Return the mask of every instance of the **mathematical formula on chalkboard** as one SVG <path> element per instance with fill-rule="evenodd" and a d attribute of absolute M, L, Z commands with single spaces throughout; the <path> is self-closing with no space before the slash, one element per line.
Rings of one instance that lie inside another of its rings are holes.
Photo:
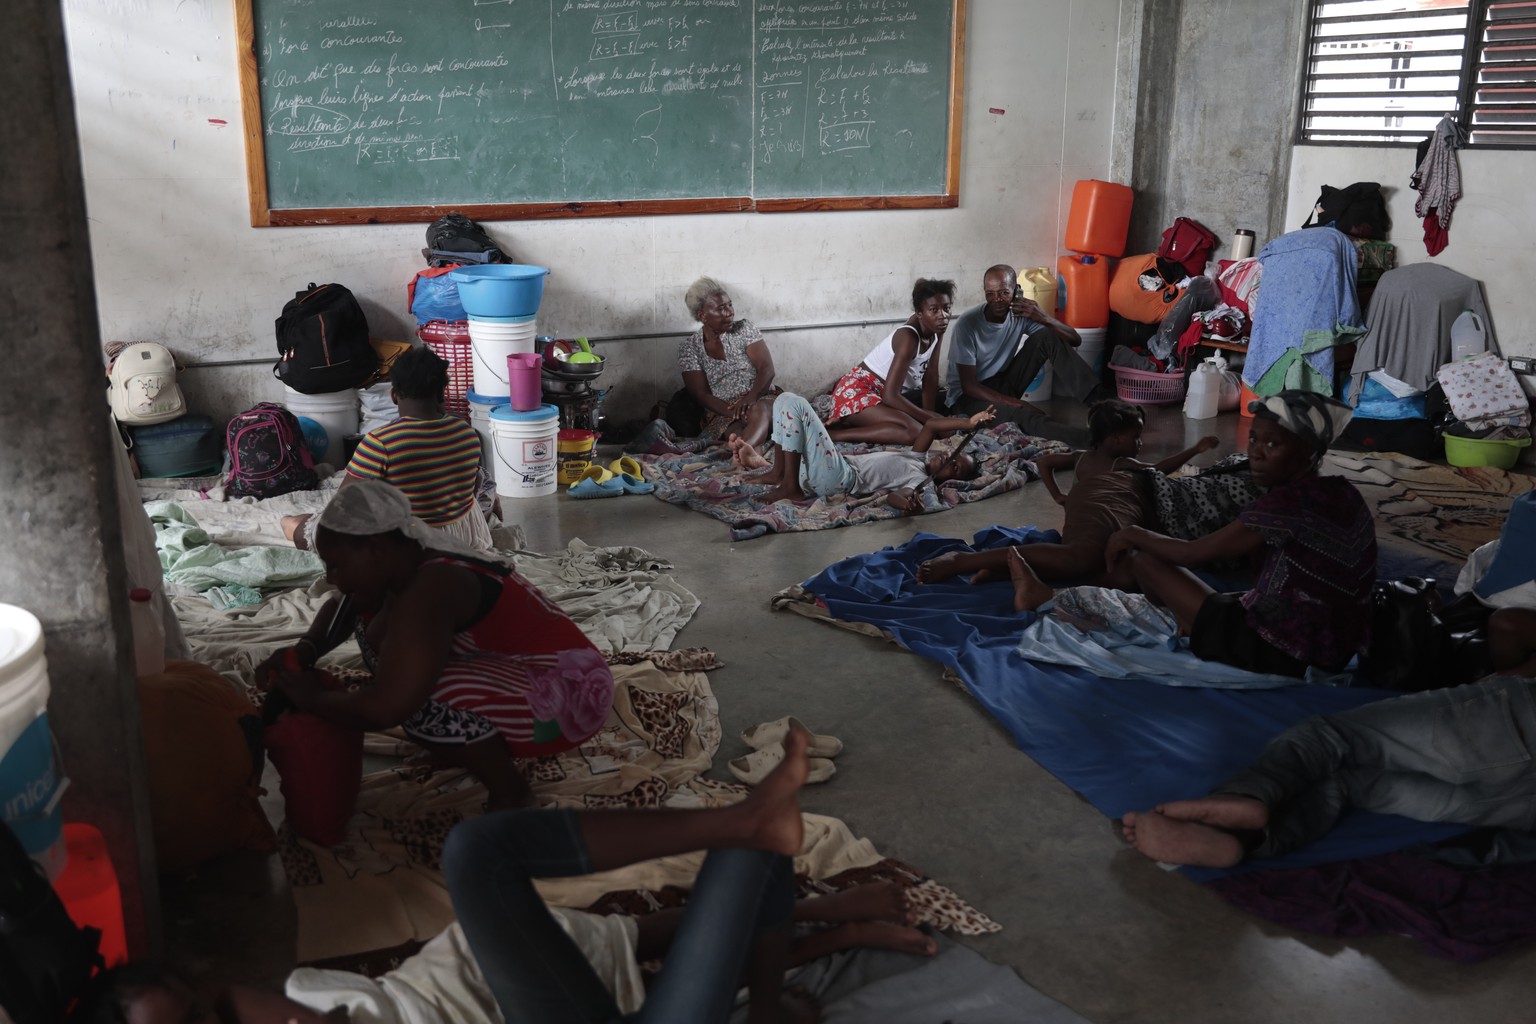
<path fill-rule="evenodd" d="M 336 0 L 236 0 L 253 224 L 279 224 L 428 219 L 442 208 L 478 209 L 481 216 L 547 216 L 741 209 L 851 208 L 956 205 L 964 0 L 436 0 L 370 0 L 351 9 Z"/>

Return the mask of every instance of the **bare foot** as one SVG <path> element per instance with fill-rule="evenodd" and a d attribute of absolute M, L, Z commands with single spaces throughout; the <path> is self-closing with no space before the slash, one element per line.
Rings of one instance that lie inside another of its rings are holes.
<path fill-rule="evenodd" d="M 1268 826 L 1269 807 L 1259 800 L 1244 796 L 1225 794 L 1218 794 L 1199 799 L 1168 802 L 1157 806 L 1155 810 L 1169 818 L 1200 823 L 1223 829 L 1240 830 L 1259 830 Z"/>
<path fill-rule="evenodd" d="M 1023 558 L 1017 547 L 1009 548 L 1008 566 L 1015 592 L 1014 604 L 1016 612 L 1033 611 L 1054 597 L 1054 590 L 1042 581 Z"/>
<path fill-rule="evenodd" d="M 309 550 L 307 538 L 301 534 L 301 529 L 308 520 L 312 518 L 312 514 L 284 515 L 280 521 L 283 532 L 286 539 L 302 550 Z"/>
<path fill-rule="evenodd" d="M 797 482 L 792 484 L 787 481 L 780 481 L 774 488 L 760 495 L 754 496 L 755 500 L 764 504 L 772 504 L 780 501 L 803 502 L 809 498 L 799 486 Z"/>
<path fill-rule="evenodd" d="M 977 585 L 1001 581 L 1004 577 L 1000 571 L 989 568 L 985 568 L 979 570 L 972 575 L 969 581 L 970 585 Z"/>
<path fill-rule="evenodd" d="M 931 936 L 913 927 L 871 921 L 846 923 L 830 930 L 828 934 L 829 939 L 835 937 L 843 949 L 872 948 L 887 949 L 919 956 L 931 957 L 937 953 L 937 943 Z"/>
<path fill-rule="evenodd" d="M 893 882 L 879 882 L 858 886 L 839 892 L 802 900 L 795 905 L 795 920 L 831 923 L 852 922 L 884 922 L 889 924 L 910 926 L 916 922 L 916 914 L 909 908 L 906 887 Z"/>
<path fill-rule="evenodd" d="M 772 465 L 757 450 L 738 435 L 732 433 L 727 442 L 732 452 L 732 462 L 743 470 L 764 469 Z"/>
<path fill-rule="evenodd" d="M 1181 865 L 1224 868 L 1234 866 L 1243 859 L 1242 843 L 1235 836 L 1222 830 L 1198 823 L 1171 818 L 1155 812 L 1127 813 L 1124 817 L 1126 839 L 1142 854 L 1156 861 Z"/>
<path fill-rule="evenodd" d="M 937 583 L 961 574 L 965 571 L 961 560 L 961 554 L 957 552 L 949 552 L 924 561 L 918 567 L 916 577 L 917 583 Z"/>
<path fill-rule="evenodd" d="M 793 729 L 784 739 L 785 757 L 754 789 L 749 797 L 736 807 L 745 817 L 746 836 L 744 845 L 789 856 L 799 854 L 803 838 L 803 823 L 797 801 L 798 791 L 805 783 L 809 770 L 807 751 L 810 737 L 802 731 Z"/>

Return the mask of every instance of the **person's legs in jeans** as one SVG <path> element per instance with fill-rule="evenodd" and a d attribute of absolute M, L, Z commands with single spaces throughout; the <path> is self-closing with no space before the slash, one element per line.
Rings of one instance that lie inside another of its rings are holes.
<path fill-rule="evenodd" d="M 606 1021 L 616 1018 L 617 1008 L 577 947 L 554 920 L 532 886 L 532 877 L 567 877 L 615 868 L 657 857 L 703 849 L 739 849 L 788 856 L 798 851 L 803 830 L 796 795 L 807 773 L 804 733 L 793 733 L 786 741 L 786 759 L 741 803 L 718 809 L 679 811 L 505 811 L 462 822 L 450 835 L 442 859 L 455 909 L 475 957 L 505 1017 L 526 1022 Z M 729 858 L 715 871 L 727 881 L 713 884 L 706 905 L 737 904 L 721 888 L 737 875 L 731 870 L 737 858 Z M 758 907 L 771 879 L 741 897 Z M 758 914 L 737 917 L 741 930 L 749 935 Z M 736 990 L 740 962 L 728 979 L 709 979 Z M 719 928 L 717 918 L 706 913 L 699 928 Z"/>
<path fill-rule="evenodd" d="M 561 1022 L 604 1022 L 618 1019 L 620 1013 L 610 994 L 574 942 L 557 923 L 532 885 L 532 877 L 563 877 L 593 872 L 575 812 L 560 810 L 500 811 L 461 822 L 451 833 L 443 851 L 443 868 L 458 919 L 504 1018 L 537 1024 Z"/>
<path fill-rule="evenodd" d="M 1053 331 L 1048 328 L 1031 333 L 1004 369 L 986 383 L 995 389 L 1011 395 L 1020 396 L 1048 362 L 1053 372 L 1052 392 L 1082 401 L 1088 401 L 1101 386 L 1101 381 L 1091 366 L 1083 360 L 1076 349 L 1064 341 Z"/>
<path fill-rule="evenodd" d="M 688 906 L 658 978 L 637 1018 L 643 1024 L 673 1024 L 688 1021 L 724 1021 L 729 1015 L 750 955 L 752 964 L 752 998 L 754 1006 L 776 1010 L 791 937 L 794 904 L 793 871 L 789 858 L 755 850 L 729 849 L 710 853 L 690 895 Z"/>
<path fill-rule="evenodd" d="M 1047 328 L 1027 337 L 1019 350 L 1001 372 L 983 381 L 983 385 L 1002 394 L 1020 397 L 1048 361 L 1055 372 L 1058 365 L 1066 367 L 1064 393 L 1080 398 L 1092 391 L 1092 384 L 1079 395 L 1076 389 L 1084 383 L 1082 376 L 1093 377 L 1092 371 L 1069 345 Z M 1028 434 L 1064 441 L 1075 448 L 1086 448 L 1091 440 L 1086 427 L 1075 427 L 1052 419 L 1034 405 L 1016 406 L 1000 405 L 995 412 L 996 421 L 1015 423 Z M 990 403 L 964 394 L 954 405 L 955 415 L 968 416 L 987 408 Z M 1081 369 L 1081 374 L 1071 365 L 1073 360 Z"/>

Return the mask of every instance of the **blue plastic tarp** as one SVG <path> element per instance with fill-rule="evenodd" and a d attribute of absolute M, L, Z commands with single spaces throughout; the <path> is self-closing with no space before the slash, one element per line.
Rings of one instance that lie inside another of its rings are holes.
<path fill-rule="evenodd" d="M 920 532 L 906 545 L 852 557 L 833 565 L 803 584 L 837 619 L 872 624 L 890 632 L 902 647 L 956 670 L 973 697 L 1008 729 L 1023 752 L 1113 818 L 1168 800 L 1201 796 L 1252 761 L 1270 739 L 1311 715 L 1339 712 L 1394 695 L 1389 691 L 1309 685 L 1253 691 L 1172 687 L 1140 679 L 1103 679 L 1081 670 L 1027 662 L 1016 653 L 1021 631 L 1034 617 L 1013 612 L 1010 585 L 972 586 L 963 578 L 919 586 L 915 580 L 916 567 L 924 560 L 947 551 L 990 548 L 1012 543 L 1059 540 L 1054 531 L 992 527 L 977 534 L 973 544 Z M 1245 863 L 1240 870 L 1320 864 L 1383 853 L 1452 836 L 1466 829 L 1352 811 L 1327 837 L 1284 858 Z M 1190 871 L 1196 878 L 1215 877 L 1227 872 Z M 1404 563 L 1398 571 L 1426 568 Z"/>

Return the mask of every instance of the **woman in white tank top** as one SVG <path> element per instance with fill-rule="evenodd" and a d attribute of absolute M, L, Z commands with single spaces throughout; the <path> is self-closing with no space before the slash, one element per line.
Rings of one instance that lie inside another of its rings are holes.
<path fill-rule="evenodd" d="M 912 291 L 913 315 L 879 344 L 856 367 L 839 380 L 832 393 L 834 407 L 827 423 L 830 436 L 836 441 L 912 445 L 925 422 L 937 416 L 942 372 L 941 348 L 943 335 L 948 326 L 955 285 L 953 281 L 918 279 Z M 904 391 L 921 391 L 921 406 L 903 396 Z"/>

